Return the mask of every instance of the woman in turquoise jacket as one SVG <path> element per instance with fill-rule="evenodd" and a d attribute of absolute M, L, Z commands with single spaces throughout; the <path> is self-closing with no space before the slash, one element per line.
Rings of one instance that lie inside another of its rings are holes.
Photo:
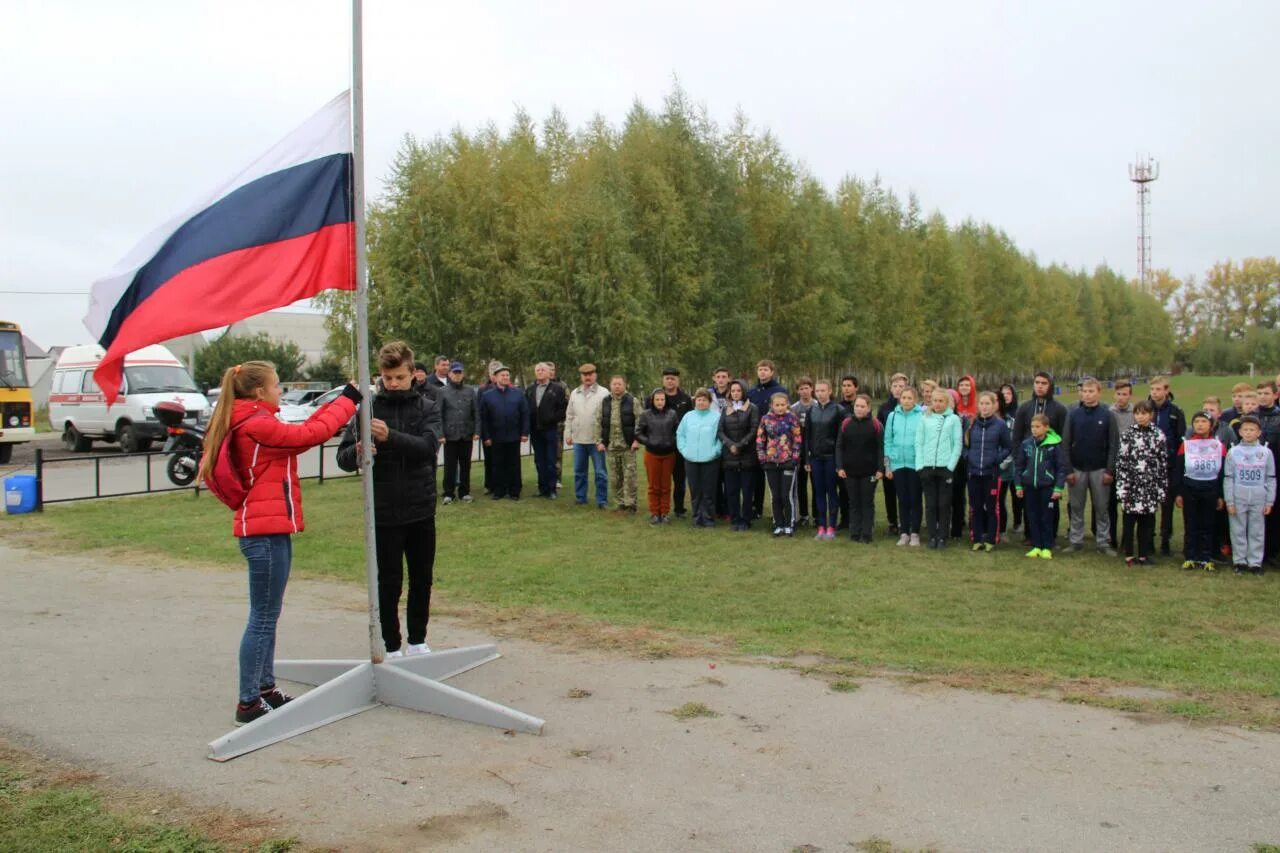
<path fill-rule="evenodd" d="M 898 405 L 888 414 L 884 427 L 885 467 L 887 479 L 893 482 L 898 500 L 900 537 L 897 545 L 920 546 L 919 532 L 921 519 L 921 487 L 916 465 L 916 436 L 923 410 L 917 403 L 917 394 L 914 388 L 908 387 L 901 391 Z"/>
<path fill-rule="evenodd" d="M 681 419 L 676 433 L 677 449 L 685 461 L 685 471 L 691 495 L 692 523 L 694 527 L 714 527 L 715 495 L 720 467 L 721 445 L 718 437 L 720 413 L 711 408 L 711 394 L 706 388 L 700 388 L 694 395 L 694 408 Z"/>
<path fill-rule="evenodd" d="M 951 507 L 955 470 L 963 448 L 963 429 L 961 420 L 952 409 L 952 398 L 947 390 L 939 388 L 933 391 L 929 410 L 923 417 L 916 431 L 915 442 L 915 458 L 925 502 L 925 528 L 931 549 L 942 549 L 945 545 L 951 525 Z"/>

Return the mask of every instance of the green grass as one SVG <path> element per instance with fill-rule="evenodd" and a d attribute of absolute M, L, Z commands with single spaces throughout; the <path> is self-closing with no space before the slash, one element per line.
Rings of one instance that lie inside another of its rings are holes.
<path fill-rule="evenodd" d="M 798 538 L 773 541 L 764 530 L 732 535 L 725 526 L 697 531 L 683 523 L 652 529 L 643 513 L 628 518 L 573 505 L 571 485 L 562 501 L 489 502 L 439 507 L 436 582 L 451 604 L 479 605 L 535 615 L 563 614 L 581 623 L 674 633 L 760 655 L 818 654 L 846 678 L 861 672 L 888 670 L 1003 690 L 1058 688 L 1076 702 L 1117 682 L 1174 691 L 1174 700 L 1117 702 L 1125 707 L 1200 719 L 1228 719 L 1269 727 L 1280 726 L 1280 587 L 1273 574 L 1262 579 L 1183 572 L 1169 559 L 1150 571 L 1132 570 L 1088 550 L 1046 562 L 1025 559 L 1016 544 L 990 554 L 898 548 L 885 537 L 870 546 Z M 158 554 L 164 561 L 242 567 L 227 509 L 207 495 L 195 498 L 185 494 L 54 506 L 41 515 L 8 517 L 4 523 L 54 547 L 103 552 L 112 548 Z M 349 480 L 304 484 L 307 532 L 295 538 L 295 573 L 364 582 L 360 486 Z M 526 460 L 525 483 L 533 482 L 531 464 Z"/>
<path fill-rule="evenodd" d="M 134 816 L 114 812 L 106 808 L 95 791 L 85 784 L 32 784 L 24 772 L 0 762 L 0 849 L 11 851 L 165 851 L 169 853 L 208 853 L 225 849 L 189 829 L 159 826 Z"/>
<path fill-rule="evenodd" d="M 715 718 L 720 716 L 720 714 L 705 704 L 700 702 L 689 702 L 671 710 L 670 713 L 675 719 L 682 720 L 686 720 L 698 718 Z"/>

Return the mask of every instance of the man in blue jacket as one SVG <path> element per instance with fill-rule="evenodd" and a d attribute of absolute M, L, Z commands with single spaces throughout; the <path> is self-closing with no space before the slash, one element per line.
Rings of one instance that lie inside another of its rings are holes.
<path fill-rule="evenodd" d="M 529 409 L 525 395 L 510 383 L 510 368 L 500 364 L 493 370 L 494 386 L 480 397 L 480 412 L 486 453 L 492 461 L 492 478 L 491 497 L 496 501 L 508 496 L 513 500 L 519 500 L 522 484 L 520 460 L 520 446 L 529 436 Z"/>
<path fill-rule="evenodd" d="M 1069 409 L 1065 420 L 1062 443 L 1067 455 L 1068 474 L 1066 478 L 1069 500 L 1069 544 L 1064 548 L 1079 552 L 1084 546 L 1084 515 L 1086 499 L 1091 500 L 1096 527 L 1095 540 L 1098 551 L 1112 557 L 1117 554 L 1111 546 L 1110 512 L 1110 488 L 1114 480 L 1116 457 L 1119 445 L 1118 421 L 1111 410 L 1100 403 L 1101 387 L 1097 379 L 1087 376 L 1080 384 L 1080 402 Z"/>

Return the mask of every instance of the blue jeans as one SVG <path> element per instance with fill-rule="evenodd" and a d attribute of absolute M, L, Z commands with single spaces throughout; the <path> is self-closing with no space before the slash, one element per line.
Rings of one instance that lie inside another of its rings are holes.
<path fill-rule="evenodd" d="M 277 623 L 280 615 L 291 562 L 291 537 L 287 533 L 244 537 L 239 540 L 239 547 L 248 564 L 249 590 L 249 617 L 241 642 L 239 654 L 239 701 L 250 702 L 259 698 L 261 689 L 275 685 L 273 665 Z"/>
<path fill-rule="evenodd" d="M 607 472 L 605 466 L 605 455 L 593 444 L 574 443 L 573 447 L 574 453 L 574 467 L 575 495 L 577 503 L 582 504 L 587 502 L 588 486 L 588 477 L 587 472 L 588 462 L 594 466 L 595 476 L 596 502 L 598 506 L 603 508 L 607 504 L 608 486 Z"/>
<path fill-rule="evenodd" d="M 550 496 L 557 488 L 556 464 L 559 441 L 558 429 L 554 428 L 546 430 L 532 430 L 530 434 L 530 443 L 532 447 L 537 475 L 538 495 Z"/>
<path fill-rule="evenodd" d="M 922 489 L 919 471 L 909 468 L 900 468 L 893 471 L 893 481 L 899 506 L 899 528 L 901 533 L 910 534 L 919 534 L 920 530 L 922 510 Z"/>

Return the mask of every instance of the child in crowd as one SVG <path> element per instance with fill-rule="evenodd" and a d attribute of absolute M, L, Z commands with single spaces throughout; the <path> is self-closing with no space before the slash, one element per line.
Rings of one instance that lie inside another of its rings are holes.
<path fill-rule="evenodd" d="M 1260 442 L 1271 450 L 1273 456 L 1280 455 L 1280 403 L 1277 398 L 1277 386 L 1275 381 L 1268 379 L 1258 384 L 1256 390 L 1258 401 L 1257 415 L 1262 431 Z M 1266 562 L 1272 563 L 1280 549 L 1280 513 L 1272 513 L 1267 515 L 1264 523 L 1266 531 L 1264 553 Z"/>
<path fill-rule="evenodd" d="M 719 437 L 722 447 L 722 470 L 725 484 L 726 500 L 732 532 L 744 532 L 750 528 L 756 483 L 759 475 L 759 463 L 754 449 L 760 417 L 759 409 L 748 399 L 744 382 L 733 379 L 727 386 L 726 399 L 719 425 Z"/>
<path fill-rule="evenodd" d="M 1053 520 L 1055 504 L 1061 500 L 1067 472 L 1067 456 L 1062 450 L 1060 437 L 1050 426 L 1050 420 L 1044 413 L 1032 415 L 1028 436 L 1015 451 L 1014 478 L 1016 493 L 1023 498 L 1027 529 L 1032 548 L 1025 555 L 1030 558 L 1052 559 L 1054 540 Z"/>
<path fill-rule="evenodd" d="M 965 432 L 964 442 L 970 512 L 971 551 L 992 551 L 997 540 L 1000 524 L 1001 466 L 1011 451 L 1011 434 L 1005 422 L 998 414 L 998 400 L 995 392 L 983 391 L 977 397 L 977 416 Z"/>
<path fill-rule="evenodd" d="M 900 392 L 909 385 L 909 377 L 902 373 L 895 373 L 890 378 L 890 397 L 882 403 L 877 411 L 876 417 L 882 426 L 887 423 L 888 415 L 898 406 Z M 894 481 L 887 476 L 884 481 L 884 497 L 890 535 L 895 537 L 899 536 L 899 522 L 898 503 Z"/>
<path fill-rule="evenodd" d="M 817 516 L 817 497 L 816 486 L 813 491 L 812 502 L 810 498 L 811 474 L 810 467 L 807 460 L 811 449 L 808 445 L 807 422 L 809 411 L 814 404 L 815 392 L 815 381 L 806 375 L 797 380 L 796 386 L 797 400 L 789 407 L 799 420 L 802 432 L 805 436 L 805 461 L 797 467 L 796 474 L 797 503 L 799 515 L 795 527 L 803 527 Z M 825 538 L 821 530 L 816 538 Z"/>
<path fill-rule="evenodd" d="M 925 501 L 925 529 L 928 535 L 928 547 L 935 550 L 945 547 L 951 525 L 951 505 L 955 472 L 963 447 L 963 427 L 960 419 L 952 410 L 952 396 L 946 389 L 938 388 L 933 391 L 929 409 L 921 421 L 916 433 L 915 460 Z"/>
<path fill-rule="evenodd" d="M 669 524 L 672 492 L 672 473 L 674 469 L 676 446 L 676 431 L 679 419 L 674 410 L 666 406 L 667 396 L 664 389 L 659 388 L 652 393 L 649 407 L 641 411 L 636 427 L 634 447 L 645 447 L 644 464 L 647 477 L 648 506 L 650 514 L 649 524 Z"/>
<path fill-rule="evenodd" d="M 1242 407 L 1242 396 L 1244 392 L 1254 390 L 1254 386 L 1246 381 L 1234 384 L 1231 391 L 1232 407 L 1222 413 L 1221 419 L 1228 424 L 1233 420 L 1243 414 Z"/>
<path fill-rule="evenodd" d="M 788 396 L 784 393 L 774 393 L 770 402 L 771 410 L 761 418 L 756 437 L 756 449 L 770 492 L 773 511 L 773 536 L 793 536 L 796 513 L 795 496 L 795 472 L 800 462 L 803 440 L 799 420 L 790 410 Z"/>
<path fill-rule="evenodd" d="M 836 446 L 835 463 L 837 474 L 847 491 L 850 508 L 850 540 L 870 544 L 873 532 L 876 484 L 884 477 L 884 438 L 882 424 L 871 414 L 871 401 L 867 395 L 860 394 L 855 399 L 852 416 L 843 421 Z"/>
<path fill-rule="evenodd" d="M 916 436 L 923 413 L 923 407 L 917 405 L 916 390 L 905 386 L 899 396 L 899 403 L 890 413 L 885 424 L 884 444 L 886 479 L 894 484 L 898 500 L 900 534 L 897 545 L 917 547 L 921 544 L 919 534 L 921 518 L 921 486 L 915 458 Z"/>
<path fill-rule="evenodd" d="M 1116 464 L 1117 474 L 1117 498 L 1124 513 L 1122 545 L 1126 566 L 1140 565 L 1148 566 L 1155 547 L 1154 540 L 1156 514 L 1165 502 L 1168 483 L 1166 439 L 1164 433 L 1153 425 L 1154 409 L 1150 401 L 1142 400 L 1133 405 L 1134 423 L 1122 436 Z"/>
<path fill-rule="evenodd" d="M 438 442 L 442 432 L 438 405 L 413 387 L 414 353 L 404 342 L 393 342 L 381 347 L 377 359 L 379 378 L 371 404 L 376 532 L 376 551 L 380 625 L 388 658 L 430 652 L 426 640 L 436 544 L 436 466 Z M 361 464 L 358 422 L 353 419 L 344 433 L 335 458 L 340 469 L 357 472 Z M 405 610 L 407 637 L 402 637 L 398 609 L 406 574 L 409 584 Z"/>
<path fill-rule="evenodd" d="M 804 428 L 804 468 L 809 472 L 814 492 L 815 513 L 814 518 L 818 529 L 815 538 L 821 540 L 835 539 L 838 510 L 836 463 L 836 444 L 843 415 L 843 408 L 833 399 L 830 380 L 819 380 L 816 385 L 816 401 L 809 407 Z"/>
<path fill-rule="evenodd" d="M 1240 442 L 1239 428 L 1244 416 L 1251 415 L 1256 418 L 1258 413 L 1259 401 L 1256 389 L 1249 388 L 1239 394 L 1239 413 L 1229 421 L 1231 427 L 1235 436 L 1235 442 Z"/>
<path fill-rule="evenodd" d="M 1224 477 L 1224 498 L 1230 518 L 1234 570 L 1238 574 L 1248 571 L 1260 576 L 1263 572 L 1265 518 L 1272 514 L 1277 492 L 1275 459 L 1270 449 L 1261 444 L 1262 426 L 1256 415 L 1248 414 L 1240 416 L 1238 428 L 1241 441 L 1227 453 Z"/>
<path fill-rule="evenodd" d="M 1192 433 L 1185 439 L 1175 458 L 1174 484 L 1177 491 L 1176 504 L 1183 510 L 1184 524 L 1184 556 L 1183 569 L 1212 571 L 1215 549 L 1217 512 L 1225 506 L 1222 496 L 1223 463 L 1228 447 L 1212 433 L 1213 421 L 1208 412 L 1196 412 L 1192 419 Z"/>
<path fill-rule="evenodd" d="M 1229 447 L 1235 443 L 1234 432 L 1227 421 L 1223 419 L 1220 398 L 1212 395 L 1203 399 L 1201 411 L 1210 417 L 1212 425 L 1211 433 Z"/>
<path fill-rule="evenodd" d="M 1022 532 L 1023 526 L 1023 500 L 1017 496 L 1012 477 L 1012 467 L 1015 448 L 1012 447 L 1012 432 L 1019 403 L 1016 390 L 1012 384 L 1003 384 L 998 391 L 998 415 L 1005 423 L 1010 435 L 1010 452 L 1001 470 L 1001 480 L 999 534 L 1002 540 L 1011 522 L 1014 534 Z"/>

